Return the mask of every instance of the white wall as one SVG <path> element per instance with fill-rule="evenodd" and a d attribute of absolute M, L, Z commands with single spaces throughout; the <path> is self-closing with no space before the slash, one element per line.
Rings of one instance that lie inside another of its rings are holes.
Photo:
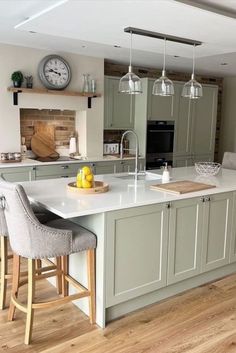
<path fill-rule="evenodd" d="M 222 109 L 222 116 L 220 134 L 219 160 L 222 161 L 223 155 L 225 151 L 236 152 L 236 77 L 225 77 L 223 86 Z"/>
<path fill-rule="evenodd" d="M 87 99 L 80 97 L 71 97 L 47 95 L 35 94 L 19 94 L 19 102 L 18 106 L 13 106 L 12 98 L 12 94 L 7 91 L 7 87 L 12 85 L 10 78 L 12 72 L 16 70 L 20 70 L 25 74 L 32 74 L 34 78 L 34 87 L 43 87 L 37 76 L 37 68 L 40 61 L 44 56 L 51 54 L 58 54 L 65 58 L 70 64 L 72 72 L 72 79 L 70 84 L 66 90 L 72 90 L 81 91 L 83 84 L 83 73 L 89 73 L 97 82 L 97 91 L 103 95 L 104 69 L 104 60 L 99 58 L 88 57 L 75 54 L 54 52 L 2 44 L 0 44 L 0 152 L 20 151 L 20 127 L 19 108 L 58 109 L 68 109 L 85 112 L 83 116 L 86 116 L 86 124 L 85 131 L 80 136 L 80 144 L 83 145 L 83 151 L 88 156 L 101 156 L 103 152 L 103 98 L 97 98 L 92 100 L 92 109 L 87 109 Z"/>

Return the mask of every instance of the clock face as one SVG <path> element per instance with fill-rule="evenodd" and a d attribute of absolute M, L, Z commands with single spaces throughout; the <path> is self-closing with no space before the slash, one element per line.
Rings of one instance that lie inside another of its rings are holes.
<path fill-rule="evenodd" d="M 64 89 L 68 85 L 71 79 L 71 72 L 70 68 L 68 64 L 64 59 L 59 56 L 53 55 L 51 55 L 46 57 L 40 62 L 38 70 L 39 76 L 42 82 L 46 88 L 53 89 L 59 89 L 57 90 Z"/>

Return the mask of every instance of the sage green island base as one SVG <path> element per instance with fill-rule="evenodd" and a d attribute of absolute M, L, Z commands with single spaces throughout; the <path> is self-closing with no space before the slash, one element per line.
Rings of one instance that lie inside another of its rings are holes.
<path fill-rule="evenodd" d="M 214 183 L 216 188 L 194 193 L 182 195 L 175 195 L 150 190 L 150 186 L 158 181 L 139 181 L 135 183 L 129 180 L 122 180 L 115 176 L 98 176 L 110 184 L 110 190 L 107 194 L 93 195 L 79 195 L 69 193 L 66 187 L 68 181 L 56 179 L 23 183 L 30 198 L 52 211 L 81 225 L 94 232 L 97 236 L 96 271 L 96 286 L 97 324 L 103 328 L 109 321 L 132 311 L 216 279 L 235 272 L 236 268 L 236 194 L 236 172 L 223 170 L 219 176 L 207 179 L 208 183 Z M 82 254 L 75 254 L 70 257 L 70 274 L 86 285 L 86 261 Z M 179 180 L 183 179 L 200 181 L 193 168 L 177 168 L 173 172 L 173 180 Z M 86 298 L 76 303 L 86 314 L 88 310 Z"/>

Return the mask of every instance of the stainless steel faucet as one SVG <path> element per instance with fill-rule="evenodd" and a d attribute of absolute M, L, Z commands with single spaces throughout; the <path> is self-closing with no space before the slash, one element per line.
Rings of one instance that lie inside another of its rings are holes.
<path fill-rule="evenodd" d="M 120 146 L 120 158 L 123 159 L 123 151 L 135 151 L 135 170 L 134 174 L 136 178 L 137 177 L 139 173 L 138 163 L 139 151 L 139 146 L 138 135 L 134 132 L 136 131 L 131 130 L 127 130 L 122 134 Z M 123 143 L 124 137 L 128 134 L 132 134 L 135 138 L 135 150 L 131 149 L 124 149 L 123 147 Z"/>

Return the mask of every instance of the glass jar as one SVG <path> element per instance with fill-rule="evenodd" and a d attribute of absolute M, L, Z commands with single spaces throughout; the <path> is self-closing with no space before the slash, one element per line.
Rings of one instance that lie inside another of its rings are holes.
<path fill-rule="evenodd" d="M 90 167 L 88 166 L 84 166 L 83 168 L 79 170 L 77 175 L 76 184 L 78 188 L 87 188 L 85 189 L 93 188 L 94 186 L 94 176 Z"/>
<path fill-rule="evenodd" d="M 88 74 L 83 74 L 83 91 L 84 93 L 88 93 L 90 88 L 89 80 L 89 76 L 91 75 Z"/>

